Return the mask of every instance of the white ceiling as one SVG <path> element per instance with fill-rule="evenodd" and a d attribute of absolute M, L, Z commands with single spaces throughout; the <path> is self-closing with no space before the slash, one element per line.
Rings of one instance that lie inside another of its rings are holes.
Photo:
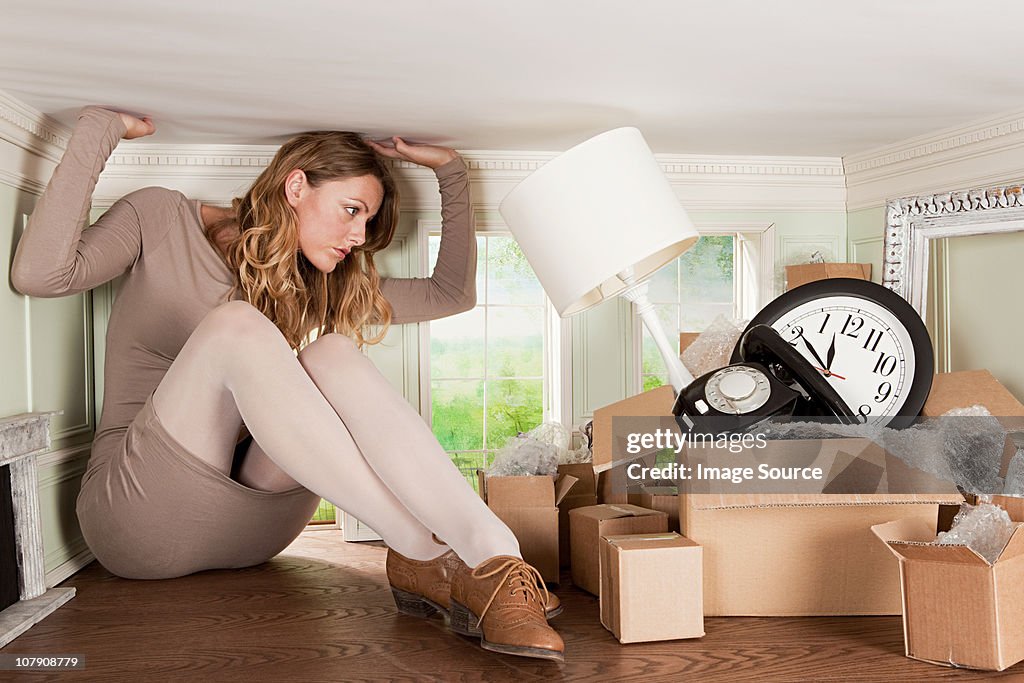
<path fill-rule="evenodd" d="M 1024 110 L 1024 78 L 1021 74 L 1024 4 L 1018 0 L 775 0 L 670 0 L 596 1 L 520 0 L 498 3 L 479 0 L 291 0 L 5 0 L 0 7 L 0 89 L 69 125 L 80 105 L 95 103 L 151 114 L 160 128 L 154 143 L 275 143 L 300 130 L 331 128 L 357 130 L 377 136 L 396 134 L 471 150 L 559 151 L 602 130 L 624 125 L 639 126 L 657 153 L 843 156 L 1002 113 Z"/>

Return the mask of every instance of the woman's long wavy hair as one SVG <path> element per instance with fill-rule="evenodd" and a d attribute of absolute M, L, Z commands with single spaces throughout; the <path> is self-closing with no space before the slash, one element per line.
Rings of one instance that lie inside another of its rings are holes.
<path fill-rule="evenodd" d="M 275 323 L 293 349 L 299 349 L 314 331 L 319 335 L 335 332 L 354 338 L 360 345 L 381 341 L 391 320 L 391 308 L 380 292 L 380 278 L 372 256 L 391 242 L 398 222 L 398 191 L 388 165 L 357 133 L 324 131 L 299 134 L 284 144 L 244 196 L 233 200 L 234 219 L 211 226 L 206 234 L 213 242 L 221 230 L 238 231 L 227 241 L 226 258 L 236 277 L 235 292 L 241 291 L 245 299 Z M 319 271 L 299 251 L 297 215 L 285 198 L 285 179 L 294 169 L 301 169 L 314 188 L 333 180 L 372 175 L 380 181 L 384 190 L 381 208 L 367 226 L 365 243 L 353 249 L 330 274 Z M 378 330 L 368 337 L 365 329 L 372 323 Z"/>

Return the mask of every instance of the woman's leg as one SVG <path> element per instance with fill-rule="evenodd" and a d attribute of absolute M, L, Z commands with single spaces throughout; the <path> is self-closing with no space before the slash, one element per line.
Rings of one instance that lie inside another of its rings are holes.
<path fill-rule="evenodd" d="M 165 429 L 192 454 L 229 473 L 234 444 L 242 420 L 268 457 L 295 481 L 369 524 L 398 552 L 413 559 L 429 559 L 439 554 L 429 532 L 443 538 L 471 567 L 494 555 L 520 555 L 514 534 L 486 507 L 448 458 L 425 423 L 400 394 L 396 392 L 348 338 L 328 334 L 303 351 L 300 363 L 274 324 L 246 302 L 232 301 L 210 312 L 191 335 L 153 396 L 153 407 Z"/>

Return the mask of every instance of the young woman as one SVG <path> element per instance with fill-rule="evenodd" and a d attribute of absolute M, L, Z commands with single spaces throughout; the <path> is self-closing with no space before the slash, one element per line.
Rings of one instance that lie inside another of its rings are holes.
<path fill-rule="evenodd" d="M 120 199 L 91 227 L 84 229 L 96 180 L 118 140 L 147 136 L 156 130 L 151 120 L 90 106 L 82 111 L 65 152 L 20 241 L 12 267 L 12 284 L 24 294 L 45 298 L 78 293 L 124 275 L 109 320 L 102 415 L 76 507 L 84 537 L 100 563 L 120 577 L 143 579 L 170 578 L 208 569 L 244 567 L 264 562 L 285 548 L 305 526 L 322 497 L 362 519 L 388 543 L 387 574 L 400 610 L 421 616 L 450 611 L 453 631 L 480 637 L 484 647 L 501 652 L 561 660 L 565 645 L 544 617 L 556 608 L 536 570 L 522 560 L 516 538 L 464 481 L 421 418 L 360 351 L 361 345 L 379 340 L 386 325 L 434 319 L 469 309 L 475 302 L 475 244 L 465 165 L 454 150 L 438 146 L 366 142 L 353 133 L 321 132 L 302 134 L 285 143 L 246 194 L 227 209 L 204 205 L 164 188 L 144 188 Z M 391 242 L 398 218 L 398 194 L 384 156 L 433 168 L 441 190 L 443 226 L 439 258 L 430 279 L 379 278 L 372 256 Z"/>

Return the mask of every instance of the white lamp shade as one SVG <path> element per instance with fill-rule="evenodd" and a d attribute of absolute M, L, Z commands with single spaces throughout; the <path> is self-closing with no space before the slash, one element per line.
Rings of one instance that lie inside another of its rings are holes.
<path fill-rule="evenodd" d="M 599 135 L 576 146 L 548 162 L 517 185 L 502 202 L 498 209 L 559 314 L 564 317 L 581 312 L 617 294 L 627 286 L 617 274 L 631 268 L 637 281 L 641 281 L 689 249 L 698 240 L 698 234 L 645 141 L 637 128 L 619 128 Z"/>

